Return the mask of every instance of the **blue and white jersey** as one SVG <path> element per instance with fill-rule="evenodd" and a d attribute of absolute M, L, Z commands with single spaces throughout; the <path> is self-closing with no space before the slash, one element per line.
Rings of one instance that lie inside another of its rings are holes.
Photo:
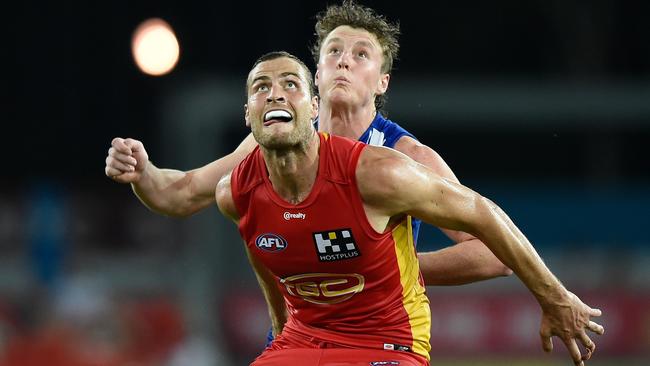
<path fill-rule="evenodd" d="M 377 146 L 383 146 L 393 148 L 399 139 L 405 136 L 407 136 L 417 140 L 414 135 L 409 132 L 396 123 L 384 117 L 379 113 L 376 113 L 376 116 L 368 128 L 358 140 L 367 144 Z M 420 220 L 413 218 L 412 221 L 412 226 L 414 243 L 417 245 L 418 234 L 421 222 Z M 318 131 L 318 118 L 314 122 L 314 126 Z"/>
<path fill-rule="evenodd" d="M 377 146 L 383 146 L 393 148 L 399 139 L 405 136 L 407 136 L 415 139 L 414 135 L 407 131 L 395 122 L 385 118 L 378 112 L 376 116 L 366 131 L 362 135 L 358 140 L 367 144 Z"/>
<path fill-rule="evenodd" d="M 415 136 L 396 123 L 383 117 L 379 112 L 376 116 L 368 128 L 358 140 L 367 144 L 377 146 L 383 146 L 393 148 L 399 139 L 405 136 L 407 136 L 417 140 Z M 418 235 L 421 223 L 421 221 L 413 217 L 412 222 L 413 239 L 415 244 L 417 245 Z"/>

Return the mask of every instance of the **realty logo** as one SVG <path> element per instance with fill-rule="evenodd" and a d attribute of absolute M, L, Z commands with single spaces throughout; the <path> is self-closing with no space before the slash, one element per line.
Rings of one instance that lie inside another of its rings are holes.
<path fill-rule="evenodd" d="M 306 217 L 306 214 L 302 213 L 296 213 L 284 212 L 283 216 L 285 220 L 298 219 L 302 219 L 303 221 Z"/>

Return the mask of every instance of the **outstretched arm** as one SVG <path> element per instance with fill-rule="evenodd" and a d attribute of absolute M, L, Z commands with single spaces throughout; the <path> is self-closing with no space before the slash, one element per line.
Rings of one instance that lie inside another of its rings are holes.
<path fill-rule="evenodd" d="M 500 260 L 511 268 L 536 298 L 543 310 L 541 332 L 543 348 L 549 352 L 552 348 L 551 336 L 558 336 L 565 344 L 577 366 L 590 357 L 596 346 L 586 333 L 587 329 L 599 334 L 604 332 L 603 327 L 589 319 L 593 316 L 599 316 L 601 312 L 588 306 L 565 288 L 546 266 L 528 240 L 502 210 L 490 200 L 463 186 L 440 177 L 431 170 L 401 154 L 388 149 L 369 146 L 363 151 L 357 167 L 357 181 L 368 219 L 375 229 L 381 232 L 390 226 L 392 221 L 398 220 L 407 214 L 420 218 L 426 222 L 437 226 L 470 233 L 480 239 Z M 588 351 L 582 356 L 577 342 L 581 343 Z"/>
<path fill-rule="evenodd" d="M 502 276 L 512 275 L 512 271 L 506 266 L 484 245 L 482 241 L 467 233 L 460 231 L 440 228 L 456 244 L 437 251 L 418 253 L 420 268 L 426 285 L 460 285 Z M 395 149 L 405 154 L 419 163 L 425 165 L 440 176 L 458 184 L 456 176 L 439 154 L 430 148 L 407 136 L 403 136 L 395 145 Z"/>
<path fill-rule="evenodd" d="M 135 194 L 145 206 L 157 213 L 170 216 L 188 216 L 202 209 L 214 204 L 214 191 L 216 184 L 222 177 L 236 166 L 257 145 L 250 133 L 233 152 L 200 168 L 184 172 L 177 170 L 159 168 L 149 161 L 148 155 L 141 141 L 129 138 L 113 138 L 106 160 L 105 175 L 120 183 L 130 183 Z"/>
<path fill-rule="evenodd" d="M 273 336 L 277 336 L 282 330 L 287 320 L 288 315 L 284 298 L 281 292 L 278 288 L 278 283 L 276 277 L 272 274 L 268 268 L 254 258 L 250 253 L 246 244 L 244 243 L 247 255 L 255 274 L 266 301 L 272 325 Z M 230 174 L 226 174 L 219 182 L 214 193 L 218 207 L 222 214 L 236 223 L 239 222 L 240 217 L 232 197 Z"/>
<path fill-rule="evenodd" d="M 247 246 L 245 246 L 247 255 L 264 296 L 271 321 L 272 330 L 272 334 L 274 338 L 281 333 L 284 326 L 288 318 L 288 314 L 284 297 L 278 288 L 276 277 L 269 271 L 267 267 L 260 263 L 251 255 Z"/>
<path fill-rule="evenodd" d="M 438 250 L 425 252 L 418 252 L 418 259 L 422 275 L 427 286 L 443 286 L 462 285 L 485 280 L 501 276 L 510 276 L 513 272 L 499 260 L 481 240 L 474 238 L 465 240 Z"/>

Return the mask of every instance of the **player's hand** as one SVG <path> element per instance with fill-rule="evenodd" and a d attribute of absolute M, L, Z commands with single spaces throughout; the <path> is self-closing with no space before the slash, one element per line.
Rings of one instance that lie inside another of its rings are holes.
<path fill-rule="evenodd" d="M 601 325 L 591 321 L 591 317 L 601 316 L 601 310 L 592 308 L 585 304 L 575 295 L 567 290 L 568 296 L 563 302 L 556 304 L 547 304 L 542 306 L 543 312 L 540 333 L 543 349 L 547 352 L 552 351 L 553 347 L 551 337 L 556 336 L 560 338 L 567 348 L 573 360 L 575 365 L 584 366 L 584 361 L 589 360 L 595 349 L 595 343 L 591 340 L 587 334 L 588 330 L 600 335 L 604 334 L 604 329 Z M 581 343 L 586 351 L 582 355 L 577 342 Z"/>
<path fill-rule="evenodd" d="M 106 159 L 105 174 L 110 178 L 121 183 L 134 183 L 139 181 L 148 162 L 148 155 L 142 143 L 137 140 L 129 138 L 124 139 L 117 137 L 112 140 Z"/>

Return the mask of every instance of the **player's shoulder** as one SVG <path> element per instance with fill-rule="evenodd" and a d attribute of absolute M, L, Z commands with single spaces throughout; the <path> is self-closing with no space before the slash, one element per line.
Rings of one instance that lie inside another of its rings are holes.
<path fill-rule="evenodd" d="M 231 176 L 232 172 L 230 172 L 221 177 L 221 178 L 217 183 L 215 190 L 215 194 L 216 198 L 218 204 L 225 199 L 227 199 L 229 196 L 232 197 L 231 190 Z"/>
<path fill-rule="evenodd" d="M 358 177 L 360 172 L 362 175 L 376 176 L 389 176 L 394 174 L 399 171 L 404 164 L 408 164 L 410 159 L 404 154 L 394 149 L 382 146 L 377 146 L 367 145 L 361 153 L 357 167 L 357 175 Z"/>
<path fill-rule="evenodd" d="M 414 161 L 403 154 L 393 149 L 381 146 L 373 146 L 369 145 L 365 147 L 360 156 L 355 175 L 358 188 L 364 200 L 364 202 L 383 205 L 383 200 L 399 196 L 399 192 L 404 189 L 413 173 L 413 169 Z"/>
<path fill-rule="evenodd" d="M 396 145 L 394 148 L 415 161 L 427 167 L 437 174 L 443 177 L 457 182 L 458 180 L 453 171 L 445 161 L 440 154 L 428 146 L 414 139 L 406 137 L 403 137 Z"/>
<path fill-rule="evenodd" d="M 231 188 L 235 190 L 239 193 L 245 193 L 263 182 L 263 177 L 260 171 L 260 165 L 263 158 L 259 146 L 256 146 L 233 170 L 228 176 L 231 183 Z"/>
<path fill-rule="evenodd" d="M 220 211 L 227 217 L 235 221 L 239 220 L 239 214 L 234 200 L 232 191 L 231 172 L 225 175 L 221 178 L 217 184 L 215 191 L 215 197 L 217 205 Z"/>
<path fill-rule="evenodd" d="M 414 138 L 410 136 L 404 136 L 400 137 L 395 144 L 394 149 L 411 157 L 418 156 L 424 154 L 430 154 L 432 153 L 437 154 L 433 149 Z"/>
<path fill-rule="evenodd" d="M 320 139 L 334 148 L 338 148 L 349 149 L 353 147 L 359 140 L 354 140 L 347 137 L 335 135 L 323 132 L 318 132 L 322 138 Z"/>
<path fill-rule="evenodd" d="M 408 156 L 419 163 L 430 166 L 431 164 L 444 163 L 442 157 L 432 148 L 409 136 L 403 136 L 395 143 L 394 149 Z"/>
<path fill-rule="evenodd" d="M 320 157 L 325 160 L 323 170 L 319 174 L 329 180 L 339 182 L 348 182 L 354 164 L 357 164 L 360 151 L 364 149 L 366 145 L 359 141 L 350 139 L 345 137 L 328 134 L 320 132 L 321 142 L 325 145 L 324 148 L 325 155 Z"/>

